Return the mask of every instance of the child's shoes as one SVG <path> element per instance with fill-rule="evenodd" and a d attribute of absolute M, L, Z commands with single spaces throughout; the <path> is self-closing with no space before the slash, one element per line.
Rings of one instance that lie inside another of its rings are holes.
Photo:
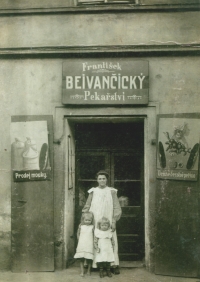
<path fill-rule="evenodd" d="M 111 278 L 112 276 L 111 271 L 109 270 L 107 270 L 107 276 Z"/>
<path fill-rule="evenodd" d="M 103 268 L 102 270 L 101 268 L 99 274 L 100 278 L 103 278 L 104 276 Z"/>
<path fill-rule="evenodd" d="M 113 268 L 111 268 L 112 273 L 116 275 L 120 274 L 120 270 L 118 265 L 117 267 Z"/>
<path fill-rule="evenodd" d="M 115 273 L 116 275 L 120 274 L 120 270 L 118 265 L 115 269 Z"/>

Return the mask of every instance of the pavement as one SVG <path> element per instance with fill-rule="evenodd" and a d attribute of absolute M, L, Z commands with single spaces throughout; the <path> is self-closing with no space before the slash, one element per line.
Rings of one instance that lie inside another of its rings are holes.
<path fill-rule="evenodd" d="M 200 282 L 200 279 L 196 278 L 187 278 L 175 277 L 156 275 L 147 271 L 145 268 L 121 268 L 121 272 L 120 275 L 115 275 L 111 278 L 108 277 L 100 278 L 97 270 L 93 270 L 90 276 L 85 275 L 83 278 L 79 276 L 80 272 L 79 267 L 75 266 L 71 266 L 66 269 L 61 271 L 49 272 L 32 272 L 20 273 L 4 272 L 0 272 L 0 282 L 101 282 L 106 282 L 110 281 L 120 282 Z"/>

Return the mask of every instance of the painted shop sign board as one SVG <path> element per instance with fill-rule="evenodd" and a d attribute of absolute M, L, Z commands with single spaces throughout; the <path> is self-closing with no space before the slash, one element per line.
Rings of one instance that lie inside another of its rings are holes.
<path fill-rule="evenodd" d="M 36 171 L 31 170 L 25 171 L 26 170 L 22 171 L 15 171 L 13 172 L 13 176 L 14 182 L 29 181 L 35 181 L 40 180 L 38 181 L 45 180 L 49 180 L 51 177 L 51 171 L 49 170 L 34 170 Z"/>
<path fill-rule="evenodd" d="M 63 93 L 62 100 L 63 104 L 86 105 L 147 105 L 149 100 L 148 95 L 149 86 L 148 61 L 142 60 L 132 60 L 129 58 L 107 58 L 103 59 L 77 59 L 68 60 L 63 63 Z"/>
<path fill-rule="evenodd" d="M 190 118 L 159 117 L 158 122 L 158 131 L 157 154 L 157 178 L 165 179 L 169 179 L 191 181 L 197 181 L 198 177 L 199 150 L 200 130 L 200 119 Z"/>
<path fill-rule="evenodd" d="M 49 163 L 49 151 L 48 138 L 47 121 L 29 121 L 27 122 L 11 122 L 11 161 L 13 173 L 13 178 L 14 182 L 44 180 L 51 180 L 51 169 Z"/>

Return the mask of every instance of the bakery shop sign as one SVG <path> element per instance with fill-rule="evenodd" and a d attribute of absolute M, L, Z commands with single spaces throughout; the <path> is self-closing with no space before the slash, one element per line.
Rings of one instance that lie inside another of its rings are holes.
<path fill-rule="evenodd" d="M 200 128 L 200 120 L 193 118 L 175 118 L 170 115 L 165 115 L 167 116 L 160 115 L 159 120 L 158 140 L 157 149 L 157 178 L 166 179 L 170 179 L 190 181 L 197 181 L 198 177 L 199 151 L 199 140 L 200 136 L 198 128 Z"/>
<path fill-rule="evenodd" d="M 47 121 L 31 121 L 29 122 L 11 122 L 11 159 L 13 174 L 13 178 L 14 182 L 50 180 L 51 178 L 51 172 L 49 156 L 48 134 L 47 127 Z"/>
<path fill-rule="evenodd" d="M 121 59 L 119 58 L 115 59 L 111 58 L 111 59 L 105 58 L 107 59 L 88 59 L 68 60 L 63 63 L 63 93 L 62 100 L 63 104 L 86 105 L 131 105 L 148 105 L 148 99 L 149 77 L 148 74 L 148 61 L 142 60 Z"/>

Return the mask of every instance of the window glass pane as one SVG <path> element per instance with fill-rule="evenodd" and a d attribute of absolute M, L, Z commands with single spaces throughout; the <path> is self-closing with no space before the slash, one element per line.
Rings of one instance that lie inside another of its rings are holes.
<path fill-rule="evenodd" d="M 140 178 L 141 164 L 140 166 L 141 158 L 137 155 L 133 156 L 133 155 L 129 156 L 114 156 L 114 179 L 117 180 L 126 180 L 140 179 Z"/>
<path fill-rule="evenodd" d="M 91 5 L 104 4 L 102 5 L 111 4 L 129 4 L 146 5 L 158 5 L 156 4 L 163 5 L 171 5 L 190 4 L 199 4 L 199 0 L 79 0 L 77 1 L 78 5 L 84 4 L 82 5 Z"/>
<path fill-rule="evenodd" d="M 97 185 L 96 181 L 80 181 L 79 179 L 78 184 L 78 188 L 76 192 L 76 204 L 75 209 L 76 207 L 75 222 L 75 230 L 77 230 L 80 223 L 82 214 L 82 210 L 87 200 L 89 194 L 87 192 L 90 188 L 94 187 L 98 186 Z"/>
<path fill-rule="evenodd" d="M 82 4 L 89 5 L 96 4 L 94 5 L 99 4 L 123 4 L 130 3 L 135 4 L 136 0 L 78 0 L 78 4 Z"/>
<path fill-rule="evenodd" d="M 78 156 L 79 168 L 80 170 L 79 179 L 95 179 L 96 177 L 96 173 L 100 170 L 104 170 L 105 168 L 105 156 L 80 156 L 79 158 Z"/>
<path fill-rule="evenodd" d="M 199 3 L 199 0 L 140 0 L 140 3 L 143 4 L 149 5 L 162 4 L 166 4 L 164 5 L 168 4 L 172 5 L 175 4 L 173 5 L 182 4 L 195 4 Z"/>
<path fill-rule="evenodd" d="M 78 0 L 78 4 L 95 4 L 104 3 L 104 0 Z"/>
<path fill-rule="evenodd" d="M 77 148 L 82 148 L 80 149 L 88 148 L 93 149 L 104 148 L 121 149 L 119 150 L 131 149 L 135 149 L 137 152 L 140 147 L 140 152 L 143 147 L 144 133 L 144 126 L 143 121 L 139 123 L 121 124 L 108 124 L 104 123 L 104 124 L 100 123 L 92 124 L 77 124 L 75 134 L 76 144 Z M 137 136 L 137 138 L 134 137 Z"/>
<path fill-rule="evenodd" d="M 115 188 L 119 190 L 118 191 L 117 194 L 122 206 L 127 206 L 128 203 L 128 206 L 140 206 L 141 204 L 141 182 L 115 182 Z"/>
<path fill-rule="evenodd" d="M 87 193 L 89 189 L 93 187 L 97 187 L 97 182 L 95 181 L 78 181 L 78 190 L 79 196 L 78 194 L 79 200 L 79 207 L 82 207 L 83 208 L 85 204 L 89 194 Z"/>

